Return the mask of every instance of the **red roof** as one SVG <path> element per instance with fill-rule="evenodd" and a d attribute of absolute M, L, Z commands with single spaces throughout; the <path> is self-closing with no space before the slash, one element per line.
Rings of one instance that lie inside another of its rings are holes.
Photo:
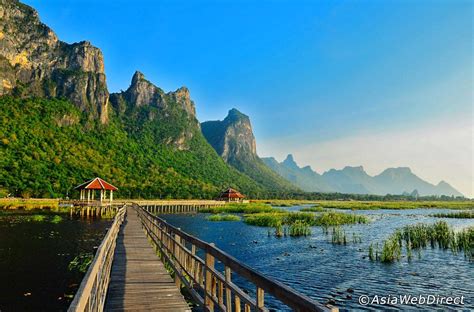
<path fill-rule="evenodd" d="M 227 189 L 227 190 L 221 193 L 220 198 L 244 198 L 245 196 L 241 194 L 241 193 L 234 189 L 230 188 Z"/>
<path fill-rule="evenodd" d="M 118 188 L 98 177 L 95 178 L 90 180 L 75 187 L 75 189 L 79 189 L 100 190 L 109 190 L 116 191 L 119 189 Z"/>

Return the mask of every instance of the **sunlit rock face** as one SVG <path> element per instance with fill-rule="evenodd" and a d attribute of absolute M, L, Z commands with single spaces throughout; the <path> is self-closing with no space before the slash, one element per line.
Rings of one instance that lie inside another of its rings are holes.
<path fill-rule="evenodd" d="M 136 71 L 133 76 L 130 85 L 127 90 L 119 93 L 111 93 L 110 100 L 113 108 L 119 116 L 138 120 L 140 124 L 145 125 L 151 123 L 155 123 L 152 127 L 160 129 L 161 143 L 173 146 L 180 150 L 188 150 L 192 139 L 196 133 L 200 133 L 200 125 L 196 118 L 194 102 L 191 99 L 189 90 L 185 87 L 167 93 L 146 79 L 143 73 Z M 168 124 L 170 127 L 163 127 Z"/>
<path fill-rule="evenodd" d="M 252 158 L 257 156 L 256 151 L 256 143 L 249 117 L 235 109 L 231 109 L 229 112 L 227 117 L 222 121 L 208 121 L 201 124 L 203 133 L 208 141 L 214 148 L 219 155 L 228 163 L 231 159 L 248 158 Z"/>
<path fill-rule="evenodd" d="M 104 124 L 108 121 L 108 93 L 102 52 L 87 41 L 71 44 L 60 41 L 52 30 L 41 22 L 36 11 L 30 7 L 14 0 L 0 0 L 0 95 L 13 94 L 17 96 L 31 96 L 64 97 L 69 99 L 83 111 L 88 112 L 91 118 L 98 119 Z"/>

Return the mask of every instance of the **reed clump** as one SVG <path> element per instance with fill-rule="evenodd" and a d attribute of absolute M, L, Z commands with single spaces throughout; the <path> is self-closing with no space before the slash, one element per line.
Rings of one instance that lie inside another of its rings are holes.
<path fill-rule="evenodd" d="M 460 211 L 462 212 L 444 213 L 438 213 L 431 215 L 431 216 L 439 218 L 450 218 L 469 219 L 474 218 L 474 211 Z"/>
<path fill-rule="evenodd" d="M 207 219 L 209 221 L 240 221 L 241 219 L 239 216 L 230 214 L 213 214 L 215 215 L 208 216 Z"/>
<path fill-rule="evenodd" d="M 428 247 L 446 250 L 450 250 L 454 253 L 463 252 L 466 258 L 470 260 L 474 260 L 474 227 L 470 227 L 457 232 L 444 221 L 439 221 L 433 224 L 421 224 L 408 225 L 402 228 L 398 229 L 384 242 L 380 256 L 374 259 L 389 263 L 400 260 L 403 247 L 405 247 L 408 260 L 411 260 L 413 251 L 419 251 Z M 369 249 L 369 258 L 373 261 L 373 245 Z M 376 251 L 378 254 L 378 247 Z"/>
<path fill-rule="evenodd" d="M 289 235 L 292 236 L 307 236 L 311 235 L 311 230 L 309 225 L 305 222 L 301 220 L 297 220 L 289 226 Z"/>
<path fill-rule="evenodd" d="M 300 211 L 309 212 L 325 212 L 326 210 L 326 209 L 318 205 L 314 205 L 316 206 L 309 207 L 305 207 L 300 210 Z"/>

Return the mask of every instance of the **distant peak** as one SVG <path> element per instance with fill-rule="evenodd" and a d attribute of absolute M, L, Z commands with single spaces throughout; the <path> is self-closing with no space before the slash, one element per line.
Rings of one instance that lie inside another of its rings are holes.
<path fill-rule="evenodd" d="M 363 167 L 364 166 L 347 166 L 342 169 L 345 171 L 358 171 L 362 172 L 365 171 Z"/>
<path fill-rule="evenodd" d="M 410 168 L 408 167 L 397 167 L 395 168 L 389 168 L 385 169 L 383 173 L 390 174 L 411 174 L 412 172 Z"/>
<path fill-rule="evenodd" d="M 288 154 L 286 158 L 283 162 L 286 166 L 294 167 L 298 167 L 297 163 L 296 163 L 292 154 Z"/>
<path fill-rule="evenodd" d="M 132 78 L 132 85 L 136 84 L 140 81 L 145 79 L 145 77 L 143 73 L 137 70 L 134 74 Z"/>

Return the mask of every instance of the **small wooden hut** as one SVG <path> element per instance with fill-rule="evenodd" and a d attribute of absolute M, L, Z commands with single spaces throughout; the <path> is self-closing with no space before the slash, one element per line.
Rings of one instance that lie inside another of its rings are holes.
<path fill-rule="evenodd" d="M 245 196 L 236 190 L 230 187 L 224 191 L 219 195 L 218 200 L 220 200 L 230 202 L 241 202 L 245 197 Z"/>
<path fill-rule="evenodd" d="M 107 191 L 109 191 L 109 201 L 112 202 L 113 200 L 113 192 L 118 190 L 118 188 L 98 177 L 87 181 L 75 187 L 75 189 L 80 191 L 80 200 L 85 200 L 89 201 L 94 200 L 95 195 L 96 191 L 99 191 L 99 199 L 101 202 L 107 200 Z"/>

